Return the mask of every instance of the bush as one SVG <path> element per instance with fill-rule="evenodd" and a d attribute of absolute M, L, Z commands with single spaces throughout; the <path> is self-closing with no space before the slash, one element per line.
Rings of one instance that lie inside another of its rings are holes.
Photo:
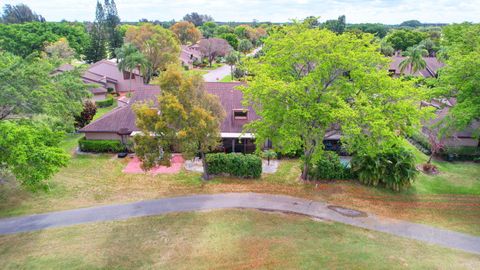
<path fill-rule="evenodd" d="M 113 97 L 110 96 L 108 97 L 104 100 L 98 101 L 95 102 L 97 107 L 101 108 L 108 107 L 112 106 L 114 101 Z"/>
<path fill-rule="evenodd" d="M 415 167 L 415 158 L 412 152 L 405 149 L 397 149 L 399 150 L 380 154 L 372 157 L 366 155 L 358 156 L 354 156 L 351 163 L 352 170 L 358 177 L 361 182 L 367 185 L 376 186 L 380 184 L 395 191 L 398 191 L 404 188 L 408 188 L 413 182 L 415 177 L 418 172 Z"/>
<path fill-rule="evenodd" d="M 309 178 L 315 180 L 329 180 L 338 179 L 336 180 L 345 179 L 352 179 L 353 177 L 352 173 L 350 168 L 341 163 L 340 159 L 337 153 L 330 151 L 325 151 L 321 157 L 312 167 L 309 173 Z"/>
<path fill-rule="evenodd" d="M 232 153 L 228 154 L 220 153 L 214 153 L 206 155 L 206 159 L 208 167 L 208 174 L 215 175 L 224 174 L 228 174 L 232 176 L 240 177 L 245 178 L 260 178 L 262 171 L 262 161 L 258 156 L 249 154 L 244 155 Z"/>
<path fill-rule="evenodd" d="M 479 147 L 469 146 L 456 146 L 458 147 L 448 146 L 450 147 L 445 147 L 440 154 L 443 159 L 450 161 L 476 161 L 474 160 L 480 158 L 480 149 Z"/>
<path fill-rule="evenodd" d="M 277 158 L 277 153 L 274 151 L 270 149 L 262 151 L 261 156 L 263 159 L 267 159 L 268 161 L 268 165 L 270 165 L 270 160 Z"/>
<path fill-rule="evenodd" d="M 125 151 L 125 147 L 120 141 L 114 140 L 87 140 L 85 137 L 79 140 L 79 146 L 80 150 L 84 152 L 105 153 L 114 153 L 123 152 Z"/>

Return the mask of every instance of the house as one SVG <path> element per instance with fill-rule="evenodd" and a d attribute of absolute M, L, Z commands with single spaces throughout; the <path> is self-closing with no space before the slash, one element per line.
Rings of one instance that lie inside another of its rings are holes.
<path fill-rule="evenodd" d="M 464 130 L 456 131 L 444 140 L 445 147 L 480 147 L 480 140 L 474 136 L 475 130 L 480 130 L 480 121 L 475 121 Z M 432 120 L 425 124 L 422 130 L 422 134 L 427 138 L 428 138 L 430 131 L 435 125 L 439 123 L 447 116 L 449 111 L 456 103 L 456 98 L 451 98 L 449 99 L 434 99 L 430 102 L 422 102 L 421 106 L 430 106 L 436 108 L 435 114 L 436 116 Z M 433 128 L 433 130 L 437 130 L 437 128 Z"/>
<path fill-rule="evenodd" d="M 424 57 L 426 64 L 426 68 L 422 70 L 418 71 L 414 73 L 408 68 L 404 70 L 403 75 L 400 67 L 401 62 L 407 58 L 405 57 L 396 55 L 390 58 L 392 60 L 390 64 L 389 69 L 390 74 L 394 77 L 399 77 L 402 75 L 424 76 L 424 78 L 437 77 L 438 70 L 445 65 L 441 62 L 435 57 Z"/>
<path fill-rule="evenodd" d="M 89 66 L 86 71 L 83 72 L 81 76 L 82 80 L 87 84 L 92 84 L 96 86 L 89 89 L 93 96 L 93 100 L 97 101 L 104 100 L 108 92 L 116 92 L 121 94 L 137 88 L 144 85 L 143 78 L 138 70 L 134 70 L 131 74 L 128 72 L 121 72 L 118 68 L 117 63 L 113 60 L 101 60 Z M 52 72 L 52 76 L 64 72 L 73 70 L 75 67 L 69 64 L 63 64 Z"/>
<path fill-rule="evenodd" d="M 221 131 L 222 145 L 220 151 L 231 152 L 240 152 L 249 153 L 255 151 L 254 136 L 250 133 L 242 133 L 244 125 L 254 120 L 259 119 L 259 117 L 251 107 L 246 107 L 242 105 L 243 93 L 235 88 L 243 83 L 233 82 L 235 83 L 207 82 L 205 85 L 207 91 L 219 97 L 220 101 L 227 115 L 221 125 Z M 140 131 L 135 122 L 135 116 L 131 106 L 137 102 L 155 101 L 160 92 L 159 86 L 155 85 L 142 85 L 137 88 L 132 98 L 126 106 L 119 107 L 111 111 L 78 131 L 84 133 L 87 140 L 122 140 L 122 131 L 128 130 L 132 136 Z"/>
<path fill-rule="evenodd" d="M 193 68 L 193 66 L 194 62 L 202 60 L 202 56 L 198 44 L 193 44 L 195 45 L 182 45 L 181 48 L 180 56 L 180 60 L 183 66 L 188 66 L 189 68 Z"/>

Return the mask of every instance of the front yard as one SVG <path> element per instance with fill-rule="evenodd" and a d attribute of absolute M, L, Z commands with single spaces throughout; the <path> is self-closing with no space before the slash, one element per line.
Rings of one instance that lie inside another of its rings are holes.
<path fill-rule="evenodd" d="M 325 221 L 316 221 L 306 217 L 296 215 L 269 213 L 251 210 L 225 210 L 209 212 L 168 214 L 164 216 L 136 218 L 123 221 L 96 223 L 13 235 L 0 236 L 0 269 L 184 269 L 384 269 L 388 264 L 388 269 L 480 269 L 480 255 L 474 255 L 385 234 Z"/>
<path fill-rule="evenodd" d="M 480 235 L 480 170 L 480 165 L 472 163 L 457 163 L 437 162 L 441 173 L 435 176 L 420 175 L 412 188 L 406 192 L 396 193 L 382 189 L 363 186 L 353 181 L 341 181 L 303 184 L 299 181 L 300 169 L 299 160 L 282 160 L 276 174 L 265 175 L 259 180 L 242 180 L 227 178 L 217 178 L 207 182 L 201 182 L 199 173 L 189 172 L 182 170 L 179 174 L 169 175 L 123 174 L 122 169 L 128 164 L 128 159 L 119 159 L 114 155 L 74 155 L 68 167 L 64 168 L 51 180 L 50 191 L 29 192 L 18 186 L 13 180 L 0 186 L 0 217 L 20 215 L 106 204 L 128 202 L 187 194 L 231 192 L 254 192 L 291 195 L 316 200 L 326 201 L 330 203 L 390 217 L 434 225 L 440 227 Z M 64 141 L 64 148 L 72 154 L 79 136 L 74 136 Z M 427 158 L 418 152 L 418 160 Z"/>

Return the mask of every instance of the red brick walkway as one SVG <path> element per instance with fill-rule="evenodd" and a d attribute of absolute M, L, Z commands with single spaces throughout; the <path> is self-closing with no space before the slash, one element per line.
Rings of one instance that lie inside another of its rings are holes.
<path fill-rule="evenodd" d="M 174 174 L 178 173 L 181 169 L 185 161 L 181 155 L 182 154 L 173 154 L 172 158 L 171 159 L 171 165 L 170 167 L 164 166 L 159 166 L 152 169 L 147 172 L 147 173 L 155 175 L 162 174 Z M 141 161 L 136 157 L 134 157 L 127 165 L 123 170 L 122 172 L 131 174 L 144 173 L 145 173 L 141 168 Z"/>

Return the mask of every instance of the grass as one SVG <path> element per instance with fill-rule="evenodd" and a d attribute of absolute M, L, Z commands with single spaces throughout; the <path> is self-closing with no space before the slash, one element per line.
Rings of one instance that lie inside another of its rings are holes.
<path fill-rule="evenodd" d="M 50 192 L 42 191 L 32 192 L 24 189 L 11 179 L 0 186 L 0 217 L 4 217 L 116 203 L 120 203 L 189 194 L 231 192 L 253 192 L 292 195 L 314 200 L 326 201 L 331 204 L 340 205 L 384 216 L 432 225 L 457 231 L 480 235 L 480 165 L 472 163 L 458 163 L 434 162 L 439 166 L 441 173 L 435 176 L 420 174 L 413 186 L 410 190 L 398 193 L 384 189 L 364 186 L 354 181 L 341 181 L 306 183 L 299 181 L 300 167 L 300 160 L 282 160 L 277 173 L 263 176 L 258 180 L 243 180 L 231 178 L 216 178 L 208 182 L 201 181 L 200 174 L 184 171 L 176 175 L 164 175 L 152 176 L 147 174 L 125 175 L 122 171 L 129 159 L 119 159 L 114 155 L 103 155 L 73 155 L 69 165 L 54 176 L 50 182 Z M 82 135 L 73 135 L 66 139 L 62 147 L 71 154 L 77 145 L 76 141 Z M 416 152 L 419 162 L 426 159 L 422 153 Z"/>
<path fill-rule="evenodd" d="M 194 75 L 200 75 L 202 76 L 208 73 L 208 71 L 206 70 L 194 69 L 192 69 L 184 72 L 187 74 Z"/>
<path fill-rule="evenodd" d="M 411 240 L 331 222 L 315 221 L 303 216 L 261 212 L 252 210 L 219 211 L 192 213 L 178 213 L 154 217 L 135 218 L 123 221 L 97 223 L 12 235 L 0 236 L 0 269 L 205 269 L 387 269 L 480 269 L 480 256 L 427 244 Z"/>
<path fill-rule="evenodd" d="M 97 111 L 93 119 L 93 121 L 101 117 L 105 114 L 117 107 L 117 100 L 114 100 L 114 102 L 111 106 L 102 108 L 97 108 Z"/>
<path fill-rule="evenodd" d="M 228 75 L 224 77 L 220 80 L 218 81 L 221 82 L 235 82 L 238 80 L 232 79 L 232 76 L 230 75 Z"/>
<path fill-rule="evenodd" d="M 212 63 L 212 66 L 210 66 L 208 65 L 200 69 L 205 70 L 207 71 L 216 69 L 221 67 L 225 64 L 221 63 Z"/>

